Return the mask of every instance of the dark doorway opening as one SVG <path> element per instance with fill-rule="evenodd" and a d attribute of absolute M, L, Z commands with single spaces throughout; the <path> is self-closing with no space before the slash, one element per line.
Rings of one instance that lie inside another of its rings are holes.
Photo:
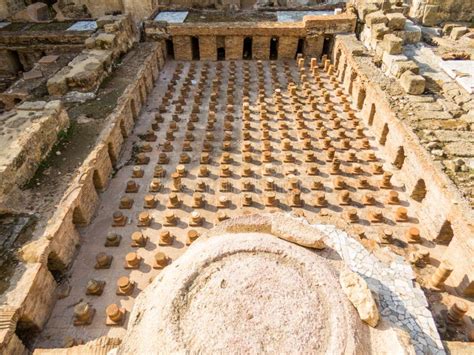
<path fill-rule="evenodd" d="M 296 59 L 300 53 L 302 56 L 304 53 L 304 48 L 305 42 L 304 38 L 300 38 L 298 41 L 297 50 L 295 56 Z"/>
<path fill-rule="evenodd" d="M 218 60 L 222 61 L 226 59 L 225 46 L 225 37 L 223 36 L 217 36 L 216 40 L 217 52 L 217 60 Z"/>
<path fill-rule="evenodd" d="M 244 39 L 243 50 L 243 59 L 246 60 L 251 60 L 252 58 L 252 39 L 251 37 L 247 37 Z"/>
<path fill-rule="evenodd" d="M 225 49 L 224 47 L 221 47 L 217 48 L 217 60 L 222 61 L 226 60 L 225 59 Z"/>
<path fill-rule="evenodd" d="M 194 36 L 192 37 L 191 37 L 192 55 L 192 59 L 195 60 L 200 60 L 200 53 L 199 42 L 199 38 Z"/>
<path fill-rule="evenodd" d="M 174 45 L 172 40 L 171 39 L 167 39 L 166 42 L 166 51 L 168 59 L 170 59 L 174 60 Z"/>
<path fill-rule="evenodd" d="M 329 56 L 330 54 L 331 49 L 332 45 L 332 38 L 330 37 L 326 37 L 324 38 L 323 47 L 323 55 L 325 55 Z"/>
<path fill-rule="evenodd" d="M 276 37 L 272 37 L 270 41 L 270 60 L 277 60 L 278 58 L 278 53 L 279 39 Z"/>

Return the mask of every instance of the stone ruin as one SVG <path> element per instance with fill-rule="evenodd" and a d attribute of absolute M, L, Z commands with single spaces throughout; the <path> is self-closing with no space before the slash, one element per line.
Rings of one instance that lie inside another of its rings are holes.
<path fill-rule="evenodd" d="M 30 2 L 3 0 L 0 4 L 0 346 L 0 354 L 95 354 L 244 352 L 466 354 L 473 348 L 474 246 L 474 138 L 473 5 L 465 1 L 426 1 L 362 0 L 336 1 L 160 1 L 111 0 L 96 2 L 77 0 Z"/>

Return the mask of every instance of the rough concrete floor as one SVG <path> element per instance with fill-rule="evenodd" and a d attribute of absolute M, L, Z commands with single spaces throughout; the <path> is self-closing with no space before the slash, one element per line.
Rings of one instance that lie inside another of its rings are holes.
<path fill-rule="evenodd" d="M 299 211 L 312 221 L 341 225 L 353 234 L 362 232 L 368 241 L 378 241 L 383 230 L 393 230 L 397 252 L 403 255 L 417 247 L 405 244 L 405 234 L 409 227 L 416 225 L 420 230 L 424 246 L 432 248 L 432 236 L 426 235 L 423 226 L 419 224 L 420 210 L 413 204 L 404 191 L 403 179 L 384 158 L 376 139 L 364 128 L 364 133 L 370 139 L 371 149 L 361 149 L 361 140 L 355 138 L 355 131 L 349 123 L 327 75 L 320 70 L 322 81 L 330 93 L 337 113 L 351 143 L 351 148 L 362 158 L 369 151 L 374 151 L 385 170 L 394 172 L 392 189 L 379 189 L 378 184 L 382 175 L 372 175 L 369 162 L 361 158 L 359 162 L 372 187 L 368 190 L 355 187 L 358 177 L 349 172 L 353 164 L 345 160 L 347 151 L 336 149 L 336 154 L 342 161 L 341 168 L 353 201 L 351 206 L 339 205 L 340 192 L 333 188 L 334 175 L 329 175 L 330 163 L 326 161 L 321 140 L 317 136 L 309 105 L 304 105 L 306 123 L 311 136 L 320 173 L 316 176 L 309 176 L 296 126 L 296 115 L 292 112 L 287 87 L 288 80 L 299 82 L 298 71 L 294 62 L 264 62 L 265 90 L 274 160 L 272 164 L 276 171 L 273 177 L 277 186 L 275 191 L 280 203 L 277 207 L 267 208 L 263 203 L 266 192 L 261 189 L 267 176 L 262 176 L 261 149 L 261 134 L 257 100 L 258 94 L 257 62 L 240 62 L 236 63 L 234 89 L 228 91 L 234 98 L 234 119 L 232 133 L 231 167 L 233 188 L 231 193 L 220 193 L 220 159 L 222 155 L 223 127 L 226 106 L 230 62 L 209 63 L 209 78 L 203 81 L 203 90 L 196 88 L 204 62 L 183 63 L 184 69 L 177 83 L 170 86 L 175 101 L 191 66 L 195 66 L 196 74 L 185 102 L 184 112 L 177 115 L 179 120 L 169 164 L 163 165 L 167 173 L 161 180 L 164 186 L 156 195 L 157 208 L 147 210 L 154 219 L 150 227 L 137 227 L 137 215 L 143 211 L 143 200 L 153 176 L 153 172 L 174 112 L 175 104 L 172 99 L 156 134 L 158 139 L 152 145 L 153 151 L 145 154 L 151 158 L 147 165 L 142 165 L 144 176 L 134 180 L 141 186 L 137 193 L 125 194 L 126 182 L 131 180 L 133 165 L 128 163 L 137 144 L 143 144 L 139 137 L 150 128 L 178 63 L 168 62 L 162 72 L 144 110 L 137 121 L 134 133 L 127 140 L 121 162 L 122 167 L 111 181 L 109 188 L 101 196 L 101 203 L 97 216 L 91 225 L 81 230 L 81 247 L 69 277 L 71 288 L 69 296 L 58 301 L 49 321 L 37 342 L 35 347 L 61 347 L 67 338 L 86 341 L 105 335 L 122 337 L 126 328 L 105 326 L 105 307 L 115 302 L 129 312 L 137 295 L 160 271 L 153 268 L 155 252 L 161 251 L 174 260 L 186 250 L 186 234 L 191 228 L 201 232 L 210 228 L 216 223 L 218 197 L 226 194 L 232 201 L 230 208 L 223 209 L 230 217 L 246 213 L 274 210 Z M 184 187 L 178 194 L 182 202 L 181 207 L 173 210 L 180 222 L 175 227 L 163 227 L 164 214 L 172 184 L 171 176 L 178 164 L 194 96 L 199 90 L 203 95 L 201 110 L 193 132 L 195 139 L 192 143 L 191 162 L 185 165 L 189 175 L 182 179 Z M 250 179 L 257 189 L 251 193 L 254 203 L 252 207 L 242 207 L 242 94 L 244 65 L 250 68 L 251 141 L 253 150 L 253 161 L 249 164 L 255 172 Z M 212 80 L 216 77 L 216 64 L 223 67 L 218 83 L 218 101 L 210 168 L 211 174 L 208 178 L 198 178 L 199 160 L 205 134 Z M 275 80 L 280 83 L 296 163 L 284 163 L 278 124 L 272 99 Z M 198 180 L 204 180 L 209 186 L 203 194 L 207 203 L 199 212 L 205 221 L 202 227 L 189 227 L 193 191 Z M 73 327 L 73 307 L 81 300 L 87 301 L 97 310 L 91 326 Z M 305 204 L 300 209 L 288 206 L 290 175 L 285 174 L 292 166 L 295 170 Z M 111 227 L 112 213 L 118 210 L 120 198 L 127 195 L 135 200 L 131 210 L 120 210 L 129 218 L 125 227 Z M 339 147 L 340 141 L 324 108 L 321 92 L 313 85 L 313 90 L 321 99 L 319 107 L 322 119 L 334 146 Z M 137 284 L 132 296 L 116 296 L 116 282 L 120 276 L 128 276 Z M 312 180 L 322 181 L 329 205 L 323 208 L 313 207 L 317 191 L 311 190 Z M 86 283 L 92 278 L 107 281 L 102 296 L 85 296 Z M 95 257 L 101 251 L 114 256 L 111 268 L 106 270 L 94 270 Z M 135 250 L 143 259 L 138 270 L 124 269 L 125 255 Z M 131 248 L 131 233 L 140 230 L 150 239 L 145 248 Z M 171 246 L 158 246 L 159 231 L 168 229 L 175 238 Z M 111 232 L 119 233 L 122 239 L 119 247 L 104 247 L 106 235 Z M 408 208 L 409 222 L 398 223 L 394 218 L 395 211 L 401 205 Z M 344 216 L 349 208 L 355 208 L 360 218 L 358 223 L 348 225 Z M 382 210 L 384 221 L 375 223 L 368 220 L 368 213 L 375 208 Z M 384 203 L 390 190 L 398 191 L 400 205 L 391 205 Z M 361 203 L 363 194 L 372 193 L 376 201 L 375 206 L 366 206 Z M 437 247 L 431 255 L 435 258 L 439 257 L 442 251 Z M 276 77 L 272 79 L 270 65 L 276 65 Z M 365 127 L 365 120 L 355 113 L 361 124 Z M 308 79 L 313 84 L 313 79 L 308 69 Z M 284 65 L 290 68 L 285 74 Z"/>

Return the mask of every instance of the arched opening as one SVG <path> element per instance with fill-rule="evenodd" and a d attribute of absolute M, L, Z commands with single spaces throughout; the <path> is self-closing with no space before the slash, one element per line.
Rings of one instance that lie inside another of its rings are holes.
<path fill-rule="evenodd" d="M 343 82 L 344 80 L 347 68 L 347 63 L 344 63 L 344 65 L 342 71 L 340 75 L 340 81 Z M 336 66 L 335 66 L 336 68 L 338 67 Z"/>
<path fill-rule="evenodd" d="M 146 97 L 146 82 L 145 84 L 141 84 L 138 88 L 139 96 L 140 100 L 140 104 L 142 107 L 145 103 Z"/>
<path fill-rule="evenodd" d="M 108 153 L 110 161 L 111 161 L 113 166 L 115 166 L 116 165 L 117 159 L 112 143 L 109 142 L 107 146 L 108 146 Z"/>
<path fill-rule="evenodd" d="M 48 256 L 47 265 L 48 270 L 50 271 L 53 277 L 57 283 L 60 283 L 63 279 L 65 275 L 66 265 L 60 260 L 55 252 L 50 252 Z"/>
<path fill-rule="evenodd" d="M 98 170 L 94 170 L 93 173 L 93 183 L 96 190 L 101 191 L 104 189 L 104 185 L 105 185 L 100 176 Z"/>
<path fill-rule="evenodd" d="M 192 36 L 191 39 L 192 57 L 193 60 L 200 60 L 200 51 L 199 38 L 195 36 Z"/>
<path fill-rule="evenodd" d="M 174 49 L 174 45 L 172 40 L 171 39 L 167 39 L 166 42 L 166 50 L 167 58 L 173 60 L 175 59 Z"/>
<path fill-rule="evenodd" d="M 331 51 L 332 47 L 332 43 L 333 41 L 331 36 L 325 36 L 323 43 L 323 47 L 322 54 L 325 55 L 330 56 Z"/>
<path fill-rule="evenodd" d="M 15 333 L 21 341 L 25 347 L 31 351 L 33 350 L 34 342 L 41 330 L 39 327 L 30 320 L 25 317 L 21 317 L 18 321 L 16 325 Z"/>
<path fill-rule="evenodd" d="M 437 244 L 445 245 L 449 245 L 449 244 L 454 236 L 454 232 L 452 228 L 451 224 L 447 219 L 443 224 L 435 240 Z"/>
<path fill-rule="evenodd" d="M 422 202 L 422 201 L 425 197 L 427 192 L 426 187 L 425 181 L 423 179 L 419 179 L 415 185 L 411 195 L 411 198 L 418 202 Z"/>
<path fill-rule="evenodd" d="M 252 49 L 253 43 L 252 37 L 246 37 L 245 39 L 244 37 L 243 48 L 243 54 L 242 58 L 245 60 L 251 60 L 252 58 Z"/>
<path fill-rule="evenodd" d="M 133 120 L 135 121 L 137 119 L 138 115 L 138 113 L 136 107 L 135 101 L 136 100 L 132 99 L 130 101 L 130 108 L 132 115 Z"/>
<path fill-rule="evenodd" d="M 338 67 L 340 58 L 342 54 L 342 51 L 339 49 L 336 53 L 334 64 L 335 64 L 335 67 Z"/>
<path fill-rule="evenodd" d="M 372 126 L 373 124 L 376 111 L 375 103 L 374 105 L 372 102 L 369 114 L 368 123 L 369 126 Z"/>
<path fill-rule="evenodd" d="M 362 109 L 366 98 L 366 92 L 364 88 L 361 88 L 357 99 L 357 107 L 360 111 Z"/>
<path fill-rule="evenodd" d="M 121 134 L 123 138 L 126 138 L 128 136 L 127 131 L 125 127 L 124 120 L 120 120 L 120 124 L 119 122 Z"/>
<path fill-rule="evenodd" d="M 399 146 L 397 150 L 396 156 L 392 164 L 397 168 L 400 169 L 403 167 L 404 162 L 405 158 L 405 155 L 403 146 Z"/>
<path fill-rule="evenodd" d="M 302 55 L 304 54 L 305 44 L 305 40 L 304 38 L 300 38 L 298 39 L 297 50 L 295 56 L 296 59 L 300 53 Z"/>
<path fill-rule="evenodd" d="M 270 60 L 277 60 L 278 58 L 278 53 L 279 39 L 276 37 L 272 37 L 270 40 Z"/>
<path fill-rule="evenodd" d="M 353 85 L 357 77 L 357 73 L 353 72 L 352 71 L 351 75 L 348 91 L 350 95 L 352 95 L 353 89 Z"/>
<path fill-rule="evenodd" d="M 379 142 L 381 145 L 385 145 L 389 131 L 388 124 L 385 123 L 383 127 L 379 141 Z"/>
<path fill-rule="evenodd" d="M 73 211 L 73 221 L 72 219 L 73 224 L 77 225 L 78 226 L 84 225 L 87 223 L 86 218 L 85 218 L 83 213 L 79 207 L 75 207 Z"/>

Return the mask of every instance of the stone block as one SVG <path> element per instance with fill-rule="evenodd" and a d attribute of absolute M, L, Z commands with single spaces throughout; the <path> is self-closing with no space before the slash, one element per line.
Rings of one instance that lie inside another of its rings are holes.
<path fill-rule="evenodd" d="M 175 36 L 173 39 L 174 45 L 175 60 L 191 60 L 193 59 L 191 43 L 191 37 L 189 36 Z"/>
<path fill-rule="evenodd" d="M 415 74 L 410 71 L 406 71 L 401 75 L 400 79 L 400 83 L 405 92 L 409 94 L 416 95 L 422 95 L 425 89 L 426 81 L 424 77 L 420 75 Z"/>
<path fill-rule="evenodd" d="M 402 47 L 403 41 L 403 40 L 393 34 L 386 34 L 383 38 L 382 45 L 383 49 L 390 54 L 401 54 L 403 46 Z"/>
<path fill-rule="evenodd" d="M 97 48 L 105 49 L 109 49 L 113 47 L 116 39 L 116 35 L 114 34 L 106 33 L 102 33 L 97 36 L 95 40 L 95 44 Z"/>
<path fill-rule="evenodd" d="M 40 64 L 51 64 L 56 62 L 59 57 L 58 55 L 45 55 L 47 56 L 43 56 L 38 62 Z"/>
<path fill-rule="evenodd" d="M 306 38 L 305 52 L 307 56 L 319 58 L 322 55 L 324 42 L 324 36 L 322 35 L 311 35 Z"/>
<path fill-rule="evenodd" d="M 468 28 L 463 26 L 461 27 L 455 27 L 451 30 L 450 37 L 451 39 L 456 40 L 460 39 L 460 38 L 468 32 Z"/>
<path fill-rule="evenodd" d="M 371 13 L 375 12 L 379 10 L 379 6 L 376 5 L 378 4 L 372 3 L 367 3 L 363 2 L 365 3 L 358 6 L 357 7 L 358 17 L 365 21 L 366 17 Z"/>
<path fill-rule="evenodd" d="M 408 61 L 398 61 L 394 63 L 393 64 L 391 68 L 390 74 L 398 78 L 406 71 L 410 71 L 415 74 L 419 74 L 419 67 L 415 62 L 411 60 L 406 60 Z"/>
<path fill-rule="evenodd" d="M 23 79 L 26 80 L 32 80 L 37 79 L 43 77 L 42 71 L 34 69 L 23 73 Z"/>
<path fill-rule="evenodd" d="M 384 24 L 382 23 L 378 23 L 380 24 L 376 24 L 371 27 L 371 35 L 373 39 L 382 40 L 384 36 L 390 32 L 388 27 Z"/>
<path fill-rule="evenodd" d="M 439 5 L 426 5 L 424 11 L 422 21 L 423 25 L 428 26 L 432 26 L 436 25 L 440 21 L 439 10 Z"/>
<path fill-rule="evenodd" d="M 253 46 L 252 50 L 253 54 L 253 58 L 257 60 L 268 60 L 270 56 L 270 41 L 271 37 L 267 36 L 255 36 L 253 39 Z"/>
<path fill-rule="evenodd" d="M 385 16 L 388 20 L 388 28 L 391 30 L 403 30 L 405 27 L 406 19 L 404 15 L 400 13 L 390 13 Z"/>
<path fill-rule="evenodd" d="M 18 21 L 33 22 L 38 22 L 47 21 L 50 19 L 50 15 L 49 10 L 47 4 L 41 2 L 37 2 L 30 5 L 26 8 L 16 13 L 12 18 Z"/>
<path fill-rule="evenodd" d="M 199 39 L 200 59 L 203 60 L 208 60 L 213 61 L 217 60 L 217 49 L 216 36 L 200 36 Z"/>
<path fill-rule="evenodd" d="M 53 96 L 60 96 L 66 94 L 68 90 L 68 88 L 65 76 L 59 73 L 49 79 L 47 83 L 48 93 Z"/>
<path fill-rule="evenodd" d="M 285 37 L 280 37 L 279 41 L 278 52 L 278 59 L 294 59 L 295 55 L 297 51 L 299 37 L 291 37 L 283 36 Z"/>
<path fill-rule="evenodd" d="M 384 52 L 382 58 L 383 71 L 388 74 L 392 71 L 392 67 L 396 64 L 395 63 L 403 61 L 407 61 L 409 59 L 404 55 L 392 55 L 387 52 Z"/>
<path fill-rule="evenodd" d="M 458 27 L 458 24 L 454 23 L 445 23 L 443 26 L 442 32 L 444 36 L 449 36 L 453 28 Z"/>
<path fill-rule="evenodd" d="M 383 23 L 381 24 L 386 24 L 388 23 L 388 19 L 382 11 L 375 11 L 377 12 L 370 13 L 370 14 L 366 16 L 365 22 L 368 27 L 371 27 L 376 24 Z"/>
<path fill-rule="evenodd" d="M 241 60 L 243 56 L 243 44 L 244 38 L 241 36 L 225 36 L 225 47 L 226 59 L 229 60 Z"/>
<path fill-rule="evenodd" d="M 392 33 L 403 39 L 405 45 L 406 44 L 412 44 L 417 43 L 421 40 L 422 34 L 421 29 L 419 26 L 415 25 L 410 21 L 406 21 L 405 27 L 404 30 L 399 31 L 395 31 Z"/>

